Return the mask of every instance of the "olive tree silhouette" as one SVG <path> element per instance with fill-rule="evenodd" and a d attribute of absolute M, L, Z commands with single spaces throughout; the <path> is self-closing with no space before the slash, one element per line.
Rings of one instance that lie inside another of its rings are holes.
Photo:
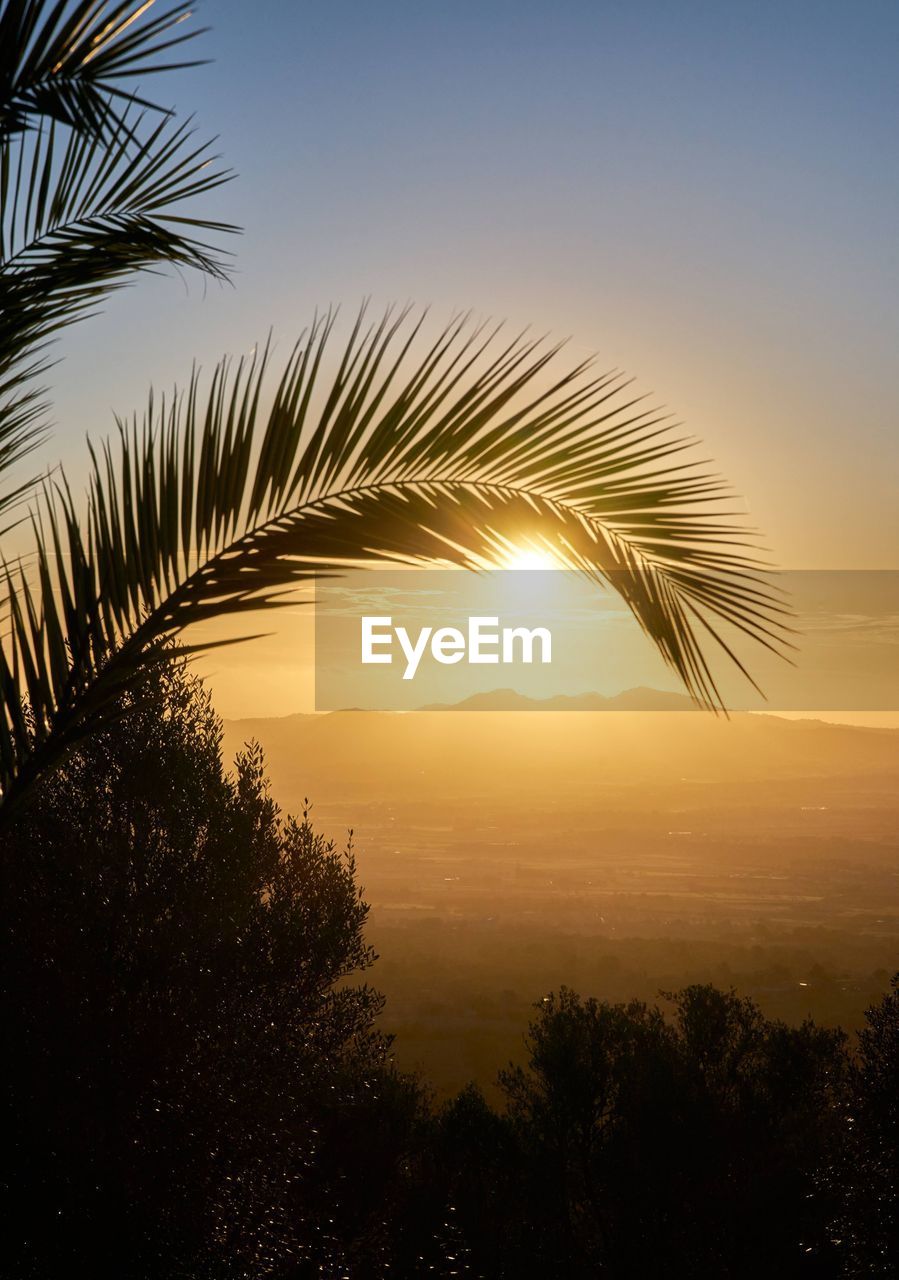
<path fill-rule="evenodd" d="M 356 883 L 352 851 L 341 852 L 314 832 L 307 817 L 282 821 L 266 787 L 260 750 L 252 745 L 239 757 L 234 777 L 224 773 L 220 751 L 221 726 L 183 659 L 170 654 L 143 686 L 139 703 L 126 696 L 116 721 L 78 746 L 7 833 L 2 976 L 5 1208 L 11 1231 L 4 1247 L 4 1270 L 20 1276 L 66 1274 L 90 1262 L 91 1274 L 124 1277 L 289 1274 L 288 1261 L 343 1266 L 355 1247 L 376 1242 L 403 1137 L 417 1105 L 415 1090 L 390 1069 L 389 1043 L 374 1028 L 382 997 L 356 979 L 375 959 L 362 936 L 367 910 Z"/>
<path fill-rule="evenodd" d="M 892 977 L 890 989 L 880 1002 L 866 1010 L 864 1024 L 858 1035 L 857 1051 L 851 1075 L 851 1089 L 842 1113 L 842 1139 L 822 1181 L 836 1203 L 832 1234 L 839 1242 L 844 1269 L 843 1274 L 853 1279 L 894 1276 L 899 1268 L 899 972 Z"/>
<path fill-rule="evenodd" d="M 409 1255 L 431 1248 L 445 1203 L 453 1204 L 458 1235 L 469 1251 L 473 1274 L 584 1278 L 607 1274 L 628 1279 L 660 1274 L 682 1277 L 838 1276 L 841 1262 L 830 1232 L 833 1194 L 819 1183 L 838 1138 L 847 1067 L 843 1034 L 806 1023 L 797 1029 L 765 1019 L 752 1002 L 708 986 L 692 986 L 669 997 L 668 1011 L 636 1001 L 624 1005 L 583 998 L 566 988 L 541 1000 L 527 1039 L 528 1061 L 499 1075 L 506 1106 L 497 1112 L 473 1089 L 448 1104 L 436 1122 L 427 1177 L 412 1217 L 428 1225 L 417 1233 L 411 1221 Z"/>

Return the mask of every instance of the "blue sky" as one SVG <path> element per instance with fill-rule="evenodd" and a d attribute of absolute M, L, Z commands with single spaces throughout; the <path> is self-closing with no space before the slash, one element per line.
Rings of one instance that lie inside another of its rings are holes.
<path fill-rule="evenodd" d="M 159 97 L 195 114 L 200 132 L 219 134 L 221 150 L 240 177 L 215 200 L 215 212 L 242 224 L 233 289 L 169 279 L 143 281 L 60 344 L 67 361 L 55 372 L 56 434 L 44 456 L 62 456 L 77 482 L 85 433 L 104 435 L 113 414 L 141 408 L 150 382 L 163 387 L 184 378 L 194 357 L 209 366 L 221 353 L 246 351 L 273 326 L 284 351 L 318 304 L 416 300 L 442 317 L 460 307 L 571 337 L 574 356 L 598 349 L 604 362 L 625 368 L 689 425 L 748 501 L 779 559 L 790 566 L 883 567 L 896 565 L 899 166 L 895 163 L 899 98 L 899 7 L 894 3 L 501 3 L 243 3 L 209 0 L 199 13 L 214 28 L 202 43 L 213 64 L 153 82 Z"/>

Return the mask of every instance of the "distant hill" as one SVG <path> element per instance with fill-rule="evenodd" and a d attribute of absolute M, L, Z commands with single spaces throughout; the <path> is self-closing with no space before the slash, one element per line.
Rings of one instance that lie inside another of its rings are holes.
<path fill-rule="evenodd" d="M 473 695 L 455 704 L 440 703 L 423 706 L 421 711 L 539 711 L 543 712 L 558 711 L 697 711 L 695 703 L 686 695 L 643 687 L 636 687 L 611 696 L 590 692 L 574 695 L 557 695 L 543 699 L 535 699 L 510 688 L 496 690 Z"/>
<path fill-rule="evenodd" d="M 865 728 L 741 713 L 727 719 L 707 713 L 685 715 L 607 708 L 575 715 L 544 706 L 540 715 L 522 716 L 498 709 L 471 711 L 462 706 L 449 715 L 445 711 L 397 712 L 350 711 L 225 722 L 224 749 L 230 755 L 251 738 L 261 742 L 277 797 L 293 809 L 306 794 L 321 804 L 416 798 L 424 801 L 489 795 L 529 804 L 544 796 L 572 803 L 589 802 L 610 787 L 680 786 L 685 782 L 699 788 L 711 783 L 779 783 L 802 779 L 862 779 L 864 785 L 899 787 L 899 730 Z M 509 702 L 508 691 L 487 695 L 501 706 Z"/>

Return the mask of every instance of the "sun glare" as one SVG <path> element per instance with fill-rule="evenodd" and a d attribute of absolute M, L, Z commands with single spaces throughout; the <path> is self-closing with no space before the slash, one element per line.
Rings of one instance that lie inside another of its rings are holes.
<path fill-rule="evenodd" d="M 548 550 L 537 547 L 510 547 L 499 560 L 499 567 L 504 570 L 518 570 L 527 571 L 560 569 L 560 563 Z"/>

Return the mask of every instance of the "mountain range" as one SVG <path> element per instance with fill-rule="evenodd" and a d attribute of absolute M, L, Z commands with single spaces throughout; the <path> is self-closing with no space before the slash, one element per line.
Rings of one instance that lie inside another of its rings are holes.
<path fill-rule="evenodd" d="M 497 690 L 452 708 L 408 713 L 352 710 L 225 722 L 224 749 L 230 755 L 249 739 L 262 743 L 275 796 L 292 809 L 307 795 L 322 804 L 417 798 L 429 800 L 492 795 L 530 802 L 542 795 L 572 802 L 589 801 L 610 786 L 739 784 L 811 779 L 860 779 L 863 787 L 899 788 L 899 731 L 737 712 L 730 719 L 704 712 L 688 715 L 633 710 L 645 695 L 641 689 L 596 704 L 601 695 L 583 695 L 582 699 L 554 698 L 534 706 L 540 715 L 511 715 L 509 710 L 531 709 L 531 702 L 510 690 Z M 684 699 L 651 691 L 653 698 L 667 695 L 680 710 Z M 585 707 L 578 715 L 569 714 L 572 704 Z"/>
<path fill-rule="evenodd" d="M 542 699 L 535 699 L 510 688 L 499 689 L 472 695 L 459 702 L 451 704 L 442 703 L 428 704 L 421 711 L 570 711 L 581 712 L 604 711 L 697 711 L 696 705 L 687 695 L 644 687 L 635 687 L 610 696 L 591 691 L 571 696 L 562 694 Z"/>

